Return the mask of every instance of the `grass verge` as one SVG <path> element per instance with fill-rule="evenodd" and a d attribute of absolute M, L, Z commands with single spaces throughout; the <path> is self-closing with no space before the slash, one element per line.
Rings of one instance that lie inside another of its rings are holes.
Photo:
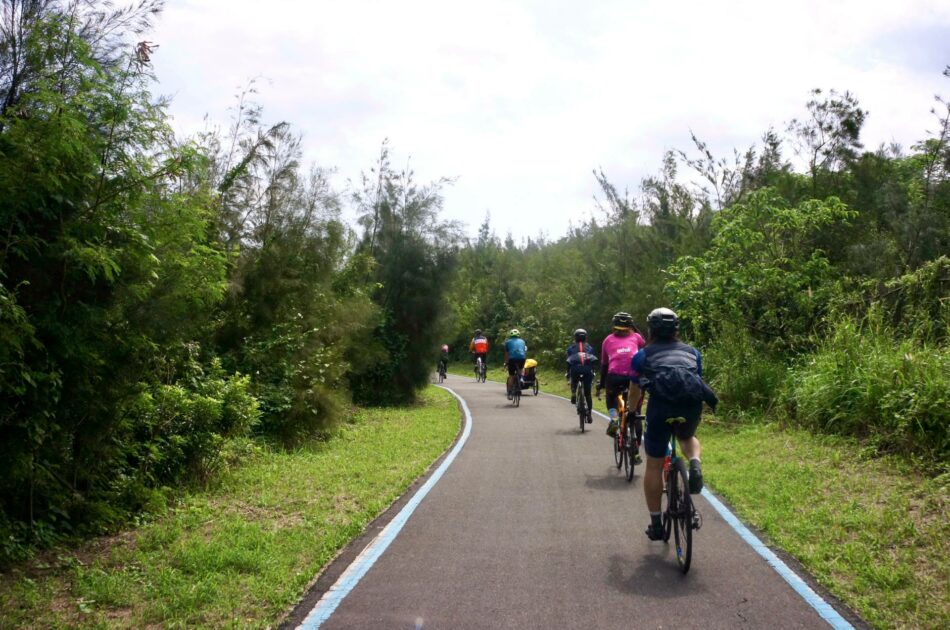
<path fill-rule="evenodd" d="M 874 456 L 874 448 L 865 448 L 856 440 L 822 435 L 759 420 L 733 424 L 707 414 L 698 434 L 703 444 L 704 475 L 711 489 L 730 502 L 737 514 L 764 534 L 769 543 L 791 554 L 826 588 L 876 628 L 949 628 L 950 620 L 950 476 L 934 477 L 906 458 Z M 566 396 L 571 395 L 562 373 L 548 370 L 539 372 L 541 391 Z M 500 368 L 489 371 L 488 379 L 502 381 L 507 377 Z M 595 408 L 605 413 L 604 402 L 595 400 Z M 458 370 L 459 375 L 470 376 L 470 372 Z"/>
<path fill-rule="evenodd" d="M 131 532 L 91 542 L 81 548 L 54 552 L 0 576 L 0 627 L 265 627 L 275 625 L 303 593 L 315 575 L 376 516 L 409 487 L 454 440 L 461 420 L 454 398 L 442 389 L 428 388 L 415 408 L 362 410 L 331 439 L 291 452 L 258 449 L 245 465 L 227 474 L 213 491 L 187 496 L 176 509 Z"/>

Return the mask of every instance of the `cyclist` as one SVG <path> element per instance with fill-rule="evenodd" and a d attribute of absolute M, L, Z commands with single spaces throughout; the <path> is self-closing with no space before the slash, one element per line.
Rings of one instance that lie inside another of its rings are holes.
<path fill-rule="evenodd" d="M 695 348 L 679 341 L 677 333 L 679 325 L 677 314 L 667 308 L 657 308 L 648 315 L 650 343 L 632 358 L 631 367 L 642 373 L 644 385 L 651 394 L 646 416 L 647 428 L 644 441 L 647 463 L 644 479 L 644 494 L 652 520 L 645 533 L 652 540 L 661 540 L 663 536 L 661 517 L 662 470 L 670 439 L 674 429 L 684 455 L 689 461 L 689 492 L 693 494 L 701 492 L 703 483 L 700 461 L 701 446 L 694 434 L 700 422 L 702 402 L 706 401 L 714 410 L 718 401 L 714 393 L 702 380 L 702 364 L 700 352 Z M 685 422 L 674 426 L 666 421 L 671 418 L 684 418 Z"/>
<path fill-rule="evenodd" d="M 439 373 L 445 372 L 447 373 L 448 358 L 449 348 L 447 344 L 443 344 L 441 347 L 441 353 L 440 358 L 438 363 Z"/>
<path fill-rule="evenodd" d="M 508 338 L 504 345 L 504 360 L 508 370 L 507 389 L 508 400 L 512 400 L 512 392 L 515 387 L 520 385 L 517 381 L 518 370 L 523 369 L 527 356 L 527 346 L 523 339 L 520 338 L 520 333 L 517 329 L 513 329 L 508 333 Z"/>
<path fill-rule="evenodd" d="M 487 365 L 487 355 L 489 348 L 489 344 L 487 339 L 482 333 L 481 329 L 476 329 L 472 340 L 470 341 L 469 350 L 473 357 L 473 363 L 477 365 L 478 358 L 482 359 L 483 365 Z"/>
<path fill-rule="evenodd" d="M 617 397 L 626 390 L 630 390 L 629 400 L 633 405 L 640 399 L 639 374 L 631 368 L 631 358 L 647 344 L 635 324 L 631 315 L 625 312 L 618 312 L 612 317 L 613 331 L 602 343 L 600 380 L 597 385 L 597 396 L 606 385 L 607 395 L 607 404 L 610 420 L 606 433 L 612 437 L 616 434 L 619 424 L 617 404 Z M 639 451 L 635 456 L 635 461 L 640 464 Z"/>
<path fill-rule="evenodd" d="M 576 404 L 576 389 L 578 381 L 583 382 L 584 390 L 584 395 L 586 399 L 588 412 L 587 417 L 587 423 L 592 423 L 591 411 L 593 407 L 592 402 L 591 389 L 595 365 L 598 360 L 587 343 L 587 334 L 586 330 L 579 328 L 574 331 L 573 336 L 575 343 L 568 347 L 567 352 L 568 375 L 570 379 L 571 389 L 571 404 Z"/>

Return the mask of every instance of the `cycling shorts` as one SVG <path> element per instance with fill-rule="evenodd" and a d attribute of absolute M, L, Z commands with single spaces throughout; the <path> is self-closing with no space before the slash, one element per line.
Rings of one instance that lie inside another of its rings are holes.
<path fill-rule="evenodd" d="M 644 439 L 645 452 L 650 457 L 661 458 L 666 455 L 668 444 L 675 430 L 677 440 L 687 439 L 694 436 L 701 419 L 702 402 L 674 404 L 652 395 L 647 407 L 646 418 L 646 431 Z M 669 423 L 665 421 L 671 418 L 685 418 L 686 422 Z"/>
<path fill-rule="evenodd" d="M 525 358 L 518 359 L 510 358 L 507 363 L 507 366 L 509 375 L 513 375 L 517 373 L 518 369 L 523 369 L 525 364 L 526 360 Z"/>

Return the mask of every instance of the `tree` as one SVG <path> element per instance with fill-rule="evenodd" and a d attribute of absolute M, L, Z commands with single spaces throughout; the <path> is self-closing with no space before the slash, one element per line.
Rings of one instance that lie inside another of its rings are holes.
<path fill-rule="evenodd" d="M 456 224 L 441 221 L 439 214 L 443 201 L 441 190 L 451 180 L 441 179 L 427 185 L 418 185 L 411 170 L 395 171 L 390 168 L 388 146 L 384 142 L 379 162 L 371 174 L 362 176 L 362 188 L 353 192 L 353 199 L 363 212 L 360 221 L 365 230 L 358 251 L 374 260 L 372 279 L 378 284 L 372 298 L 382 311 L 369 351 L 378 360 L 353 378 L 355 400 L 363 402 L 401 403 L 412 400 L 417 390 L 427 383 L 438 349 L 438 336 L 441 332 L 440 319 L 446 312 L 444 292 L 451 278 L 459 236 Z"/>

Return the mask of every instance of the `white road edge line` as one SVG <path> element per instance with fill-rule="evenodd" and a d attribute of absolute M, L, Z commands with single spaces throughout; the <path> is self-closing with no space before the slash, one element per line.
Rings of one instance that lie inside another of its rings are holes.
<path fill-rule="evenodd" d="M 338 579 L 321 598 L 297 629 L 313 630 L 320 627 L 333 613 L 343 600 L 369 570 L 390 545 L 423 499 L 441 478 L 457 456 L 466 442 L 471 432 L 472 416 L 466 401 L 450 388 L 442 385 L 436 385 L 452 394 L 460 403 L 464 413 L 465 425 L 461 436 L 457 443 L 440 465 L 393 519 L 363 550 Z"/>
<path fill-rule="evenodd" d="M 740 537 L 756 551 L 830 626 L 836 630 L 853 630 L 853 625 L 846 620 L 829 604 L 819 595 L 797 574 L 739 520 L 712 492 L 704 488 L 701 494 L 733 529 L 738 533 Z M 561 399 L 570 402 L 568 398 L 545 392 L 540 392 L 548 396 Z M 593 413 L 609 421 L 609 417 L 595 409 Z"/>

